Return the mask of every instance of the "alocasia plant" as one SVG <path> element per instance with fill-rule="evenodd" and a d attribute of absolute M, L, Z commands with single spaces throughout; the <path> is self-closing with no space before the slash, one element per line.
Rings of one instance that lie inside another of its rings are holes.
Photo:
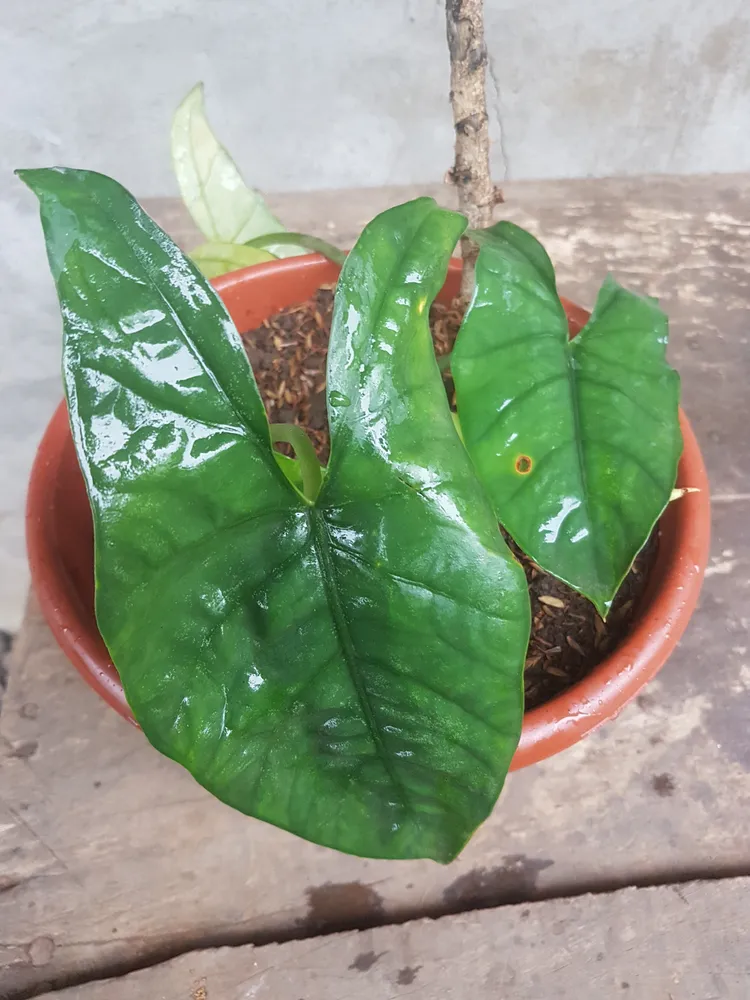
<path fill-rule="evenodd" d="M 40 199 L 48 253 L 64 316 L 64 373 L 72 430 L 95 521 L 96 617 L 136 717 L 154 746 L 186 766 L 208 790 L 238 809 L 325 845 L 371 857 L 452 859 L 491 809 L 501 788 L 521 730 L 523 666 L 531 616 L 524 574 L 501 538 L 498 520 L 532 559 L 588 596 L 605 617 L 615 591 L 669 500 L 681 446 L 678 418 L 679 379 L 665 361 L 667 322 L 657 305 L 606 280 L 588 326 L 570 343 L 551 262 L 535 238 L 507 222 L 471 235 L 480 245 L 475 291 L 450 359 L 459 413 L 451 415 L 430 339 L 428 313 L 466 219 L 423 198 L 389 210 L 372 221 L 344 262 L 336 292 L 326 375 L 332 458 L 324 471 L 302 427 L 269 423 L 237 332 L 207 280 L 116 182 L 97 173 L 53 168 L 20 173 Z M 259 254 L 277 232 L 249 237 L 250 246 L 208 244 L 197 255 L 206 270 Z M 272 449 L 281 440 L 294 447 L 294 460 Z"/>
<path fill-rule="evenodd" d="M 476 267 L 476 289 L 450 359 L 463 438 L 500 521 L 525 553 L 546 570 L 589 597 L 604 618 L 628 569 L 669 500 L 682 447 L 678 416 L 679 376 L 666 362 L 667 320 L 655 301 L 630 293 L 608 278 L 600 292 L 591 319 L 575 339 L 569 341 L 567 319 L 557 294 L 553 266 L 541 245 L 528 233 L 507 221 L 473 234 L 481 248 Z"/>
<path fill-rule="evenodd" d="M 521 729 L 522 671 L 529 630 L 529 603 L 523 571 L 510 554 L 453 423 L 431 345 L 427 315 L 466 220 L 424 198 L 385 212 L 367 227 L 344 265 L 337 289 L 327 373 L 331 458 L 325 479 L 308 476 L 302 493 L 278 467 L 261 398 L 236 332 L 209 283 L 117 183 L 96 173 L 60 169 L 24 171 L 21 176 L 39 197 L 48 253 L 64 316 L 64 372 L 72 429 L 95 520 L 96 616 L 135 715 L 154 746 L 188 767 L 199 781 L 228 804 L 319 843 L 369 857 L 452 859 L 490 811 L 501 789 Z"/>

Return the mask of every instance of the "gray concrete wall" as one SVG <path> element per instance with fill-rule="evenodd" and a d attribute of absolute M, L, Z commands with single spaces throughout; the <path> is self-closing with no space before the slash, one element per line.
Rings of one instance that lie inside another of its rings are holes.
<path fill-rule="evenodd" d="M 442 0 L 24 0 L 3 0 L 0 18 L 0 276 L 4 314 L 0 334 L 0 627 L 17 622 L 25 577 L 20 509 L 33 447 L 59 394 L 59 323 L 32 198 L 9 174 L 14 167 L 60 163 L 110 172 L 140 196 L 173 193 L 167 140 L 171 111 L 196 80 L 205 80 L 210 118 L 253 184 L 272 191 L 428 181 L 441 178 L 451 162 L 451 133 Z M 490 85 L 494 169 L 497 179 L 743 170 L 750 164 L 750 4 L 736 0 L 486 0 L 487 35 L 492 61 Z"/>
<path fill-rule="evenodd" d="M 76 0 L 8 0 L 3 4 L 0 65 L 3 99 L 3 157 L 30 164 L 62 161 L 112 172 L 141 194 L 164 194 L 172 189 L 166 139 L 172 108 L 195 81 L 204 79 L 215 125 L 258 186 L 276 190 L 417 182 L 440 178 L 450 162 L 451 132 L 447 99 L 448 73 L 441 0 Z M 750 80 L 750 8 L 741 0 L 486 0 L 487 39 L 493 66 L 492 106 L 496 135 L 493 164 L 499 177 L 534 178 L 649 172 L 701 172 L 745 168 L 750 152 L 750 131 L 747 127 Z"/>

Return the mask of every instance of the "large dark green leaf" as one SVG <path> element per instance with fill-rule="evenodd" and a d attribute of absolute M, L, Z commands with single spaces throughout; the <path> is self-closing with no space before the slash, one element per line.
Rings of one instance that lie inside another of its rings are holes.
<path fill-rule="evenodd" d="M 557 294 L 553 266 L 542 247 L 530 234 L 504 221 L 476 235 L 481 247 L 476 272 L 476 292 L 459 334 L 451 364 L 463 437 L 501 522 L 524 551 L 545 569 L 588 596 L 605 617 L 620 583 L 670 498 L 682 445 L 678 421 L 679 378 L 666 362 L 667 320 L 655 301 L 628 292 L 608 277 L 601 290 L 592 316 L 584 330 L 570 343 L 565 315 Z"/>
<path fill-rule="evenodd" d="M 465 221 L 424 198 L 386 213 L 368 227 L 342 270 L 336 301 L 328 378 L 333 453 L 329 473 L 314 506 L 289 484 L 273 459 L 263 407 L 237 336 L 210 286 L 116 183 L 97 174 L 30 170 L 23 177 L 40 197 L 48 247 L 65 318 L 65 372 L 73 430 L 93 509 L 96 535 L 97 617 L 135 714 L 152 743 L 187 767 L 212 792 L 238 809 L 337 849 L 370 856 L 452 858 L 494 805 L 519 735 L 522 717 L 522 670 L 529 623 L 528 599 L 521 568 L 512 560 L 453 426 L 432 351 L 426 316 Z"/>

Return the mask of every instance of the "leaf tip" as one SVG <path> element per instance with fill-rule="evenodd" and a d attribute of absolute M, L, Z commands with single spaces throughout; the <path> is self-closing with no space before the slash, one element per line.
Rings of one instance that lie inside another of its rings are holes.
<path fill-rule="evenodd" d="M 184 97 L 178 106 L 178 112 L 182 109 L 192 104 L 196 104 L 202 107 L 204 100 L 204 85 L 203 81 L 197 81 Z"/>
<path fill-rule="evenodd" d="M 596 598 L 591 598 L 593 604 L 596 610 L 603 622 L 606 622 L 612 607 L 613 598 L 605 599 L 601 596 Z"/>
<path fill-rule="evenodd" d="M 14 171 L 14 175 L 20 179 L 31 191 L 38 195 L 40 186 L 38 182 L 40 175 L 46 174 L 48 168 L 19 168 Z"/>
<path fill-rule="evenodd" d="M 43 213 L 45 207 L 59 195 L 60 187 L 59 180 L 65 180 L 66 176 L 77 173 L 66 168 L 56 166 L 41 168 L 17 168 L 14 173 L 29 189 L 37 198 L 41 204 Z"/>
<path fill-rule="evenodd" d="M 669 503 L 670 503 L 684 496 L 689 494 L 701 492 L 699 488 L 695 487 L 683 487 L 679 488 L 675 488 L 670 492 Z"/>

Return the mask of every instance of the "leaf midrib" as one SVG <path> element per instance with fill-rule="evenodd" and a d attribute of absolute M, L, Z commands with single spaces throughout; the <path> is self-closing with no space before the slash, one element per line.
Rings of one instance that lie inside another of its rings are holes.
<path fill-rule="evenodd" d="M 595 529 L 592 521 L 589 500 L 589 490 L 582 432 L 582 424 L 578 396 L 578 380 L 576 374 L 574 352 L 574 342 L 568 340 L 567 320 L 565 320 L 565 340 L 564 349 L 574 428 L 574 439 L 582 489 L 582 512 L 591 531 L 593 564 L 598 586 L 601 590 L 602 581 L 600 551 Z"/>
<path fill-rule="evenodd" d="M 404 806 L 408 807 L 408 797 L 405 789 L 394 769 L 371 703 L 370 697 L 357 664 L 359 659 L 336 582 L 336 572 L 331 552 L 332 545 L 325 520 L 319 508 L 310 508 L 308 514 L 312 530 L 313 544 L 328 604 L 343 657 L 364 716 L 371 739 L 391 783 L 398 792 Z"/>
<path fill-rule="evenodd" d="M 372 308 L 372 317 L 369 325 L 370 333 L 380 327 L 383 313 L 389 293 L 392 289 L 394 276 L 400 268 L 403 272 L 403 265 L 408 255 L 412 250 L 422 229 L 435 212 L 447 211 L 440 208 L 437 204 L 433 204 L 417 225 L 410 237 L 401 247 L 389 271 L 387 279 L 383 281 L 383 289 Z M 351 433 L 352 428 L 350 424 L 346 424 L 345 418 L 332 421 L 328 400 L 331 389 L 330 371 L 328 365 L 332 356 L 331 345 L 333 332 L 332 328 L 328 356 L 329 360 L 326 372 L 327 380 L 327 402 L 328 416 L 331 433 L 329 471 L 333 472 L 336 467 L 333 463 L 334 455 L 338 460 L 336 444 L 340 437 L 339 427 L 345 425 Z M 327 493 L 326 488 L 336 476 L 329 474 L 324 483 L 319 499 Z"/>
<path fill-rule="evenodd" d="M 405 789 L 394 769 L 360 671 L 357 666 L 358 657 L 336 583 L 336 574 L 331 551 L 332 545 L 325 520 L 321 512 L 323 508 L 322 501 L 335 476 L 330 474 L 315 505 L 309 509 L 309 514 L 315 551 L 340 648 L 365 719 L 371 739 L 391 783 L 398 792 L 404 806 L 408 808 L 408 797 Z M 442 211 L 434 204 L 419 222 L 408 240 L 404 242 L 389 271 L 387 279 L 383 281 L 383 289 L 373 307 L 369 324 L 370 331 L 377 329 L 381 324 L 384 308 L 394 284 L 426 223 L 436 211 Z M 331 454 L 334 455 L 341 422 L 337 421 L 331 436 Z M 330 394 L 331 384 L 329 379 L 328 390 Z"/>

